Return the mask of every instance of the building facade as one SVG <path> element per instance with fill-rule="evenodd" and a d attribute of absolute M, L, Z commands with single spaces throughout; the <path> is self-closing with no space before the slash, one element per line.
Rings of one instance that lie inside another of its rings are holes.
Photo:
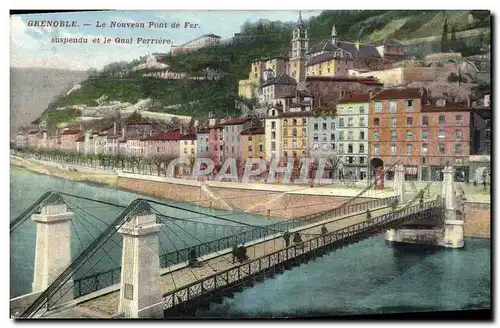
<path fill-rule="evenodd" d="M 179 152 L 180 156 L 183 157 L 196 158 L 197 156 L 197 136 L 195 133 L 191 133 L 180 137 L 179 146 L 180 147 Z"/>
<path fill-rule="evenodd" d="M 241 159 L 245 164 L 248 158 L 259 158 L 266 159 L 265 143 L 266 137 L 265 132 L 265 128 L 261 126 L 254 126 L 244 130 L 240 134 L 241 155 Z"/>
<path fill-rule="evenodd" d="M 196 156 L 199 157 L 204 158 L 208 158 L 210 157 L 209 144 L 209 130 L 207 129 L 200 129 L 196 134 L 197 139 L 196 140 L 196 147 L 197 145 Z"/>

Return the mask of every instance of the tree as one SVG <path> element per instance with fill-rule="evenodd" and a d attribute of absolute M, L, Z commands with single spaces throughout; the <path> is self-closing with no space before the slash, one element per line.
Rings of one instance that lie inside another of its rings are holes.
<path fill-rule="evenodd" d="M 451 32 L 451 36 L 449 45 L 450 49 L 454 51 L 458 51 L 459 49 L 459 45 L 456 37 L 455 26 L 453 26 Z"/>
<path fill-rule="evenodd" d="M 340 163 L 340 157 L 335 154 L 330 154 L 326 159 L 325 167 L 330 170 L 332 171 L 332 183 Z"/>
<path fill-rule="evenodd" d="M 441 52 L 447 52 L 448 50 L 449 43 L 448 42 L 448 25 L 447 20 L 445 20 L 443 28 L 443 30 L 441 38 Z"/>

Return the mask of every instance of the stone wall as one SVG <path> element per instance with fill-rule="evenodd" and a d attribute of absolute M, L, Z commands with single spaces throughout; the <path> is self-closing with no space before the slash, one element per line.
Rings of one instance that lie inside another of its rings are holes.
<path fill-rule="evenodd" d="M 465 218 L 464 219 L 464 235 L 467 237 L 472 237 L 491 238 L 491 207 L 490 203 L 466 202 L 464 205 Z"/>

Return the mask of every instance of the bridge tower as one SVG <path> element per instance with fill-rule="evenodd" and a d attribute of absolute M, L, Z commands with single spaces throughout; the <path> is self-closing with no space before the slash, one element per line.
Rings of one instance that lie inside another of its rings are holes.
<path fill-rule="evenodd" d="M 61 196 L 57 193 L 52 193 L 40 206 L 41 210 L 40 214 L 33 214 L 32 219 L 36 224 L 36 246 L 34 268 L 34 276 L 32 286 L 33 293 L 39 293 L 45 290 L 71 263 L 71 221 L 74 217 L 74 213 L 69 212 L 66 204 Z M 73 293 L 67 290 L 70 288 L 61 288 L 60 292 L 62 296 L 61 298 L 55 297 L 60 302 L 69 301 L 73 299 Z M 66 285 L 73 286 L 70 280 Z"/>
<path fill-rule="evenodd" d="M 405 172 L 404 165 L 402 164 L 397 164 L 395 165 L 394 186 L 394 190 L 395 194 L 398 198 L 399 203 L 400 203 L 404 202 L 405 184 Z"/>
<path fill-rule="evenodd" d="M 445 223 L 442 244 L 442 246 L 450 248 L 462 248 L 464 245 L 464 235 L 463 222 L 462 218 L 457 215 L 457 211 L 459 210 L 454 182 L 454 169 L 450 164 L 443 169 L 443 183 L 441 193 L 444 203 L 444 209 Z"/>
<path fill-rule="evenodd" d="M 157 224 L 157 218 L 152 212 L 150 206 L 146 201 L 142 201 L 129 215 L 125 224 L 117 231 L 123 235 L 121 278 L 119 311 L 125 318 L 158 318 L 163 317 L 163 312 L 162 295 L 159 283 L 160 274 L 159 253 L 159 232 L 162 224 Z"/>

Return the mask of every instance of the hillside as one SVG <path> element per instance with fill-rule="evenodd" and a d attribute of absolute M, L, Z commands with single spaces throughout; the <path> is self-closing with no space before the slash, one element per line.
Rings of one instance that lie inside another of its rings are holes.
<path fill-rule="evenodd" d="M 16 130 L 23 126 L 27 125 L 32 121 L 39 117 L 56 95 L 67 90 L 77 83 L 87 78 L 88 74 L 82 71 L 74 71 L 54 69 L 34 68 L 22 68 L 10 67 L 10 114 L 11 124 L 10 131 L 12 136 L 15 134 Z"/>
<path fill-rule="evenodd" d="M 209 68 L 223 74 L 224 78 L 220 80 L 201 81 L 183 80 L 162 80 L 142 76 L 143 72 L 133 72 L 128 69 L 139 62 L 110 65 L 101 73 L 93 76 L 81 84 L 82 88 L 65 97 L 61 97 L 48 112 L 53 111 L 57 107 L 69 107 L 83 104 L 94 107 L 96 99 L 104 97 L 108 100 L 134 103 L 142 99 L 151 99 L 153 104 L 149 110 L 153 111 L 192 116 L 199 118 L 204 117 L 210 112 L 216 115 L 237 114 L 236 108 L 238 80 L 247 78 L 250 69 L 249 64 L 253 59 L 281 55 L 288 55 L 294 22 L 273 22 L 261 20 L 255 23 L 246 23 L 241 27 L 240 36 L 227 43 L 174 57 L 168 57 L 165 61 L 174 72 L 186 72 L 192 75 L 202 75 L 204 69 Z M 488 11 L 388 11 L 357 10 L 353 11 L 323 11 L 319 16 L 311 18 L 308 22 L 310 45 L 328 37 L 334 22 L 340 39 L 354 41 L 371 42 L 388 38 L 403 40 L 431 37 L 440 40 L 445 18 L 454 35 L 490 26 Z M 478 52 L 482 42 L 464 44 L 457 42 L 454 51 Z M 469 22 L 469 13 L 473 13 L 474 21 Z M 170 106 L 180 104 L 174 108 Z"/>

